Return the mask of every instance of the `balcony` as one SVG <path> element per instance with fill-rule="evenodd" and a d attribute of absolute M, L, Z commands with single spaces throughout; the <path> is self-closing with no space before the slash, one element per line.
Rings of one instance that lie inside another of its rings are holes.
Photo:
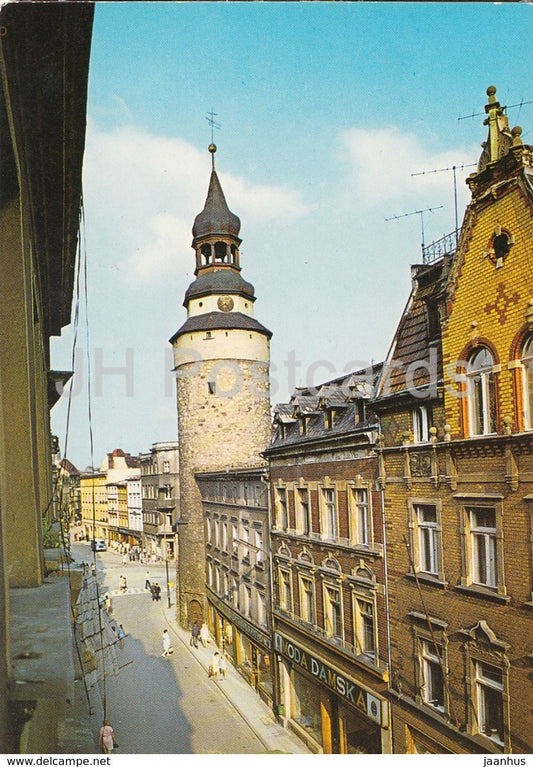
<path fill-rule="evenodd" d="M 447 255 L 453 255 L 456 251 L 460 230 L 454 230 L 452 233 L 448 234 L 428 245 L 422 247 L 423 263 L 427 265 L 434 263 L 440 259 Z"/>

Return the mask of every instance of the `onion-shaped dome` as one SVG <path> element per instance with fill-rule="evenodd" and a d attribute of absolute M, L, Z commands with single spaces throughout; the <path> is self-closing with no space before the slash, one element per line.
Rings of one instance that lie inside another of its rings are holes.
<path fill-rule="evenodd" d="M 192 232 L 194 238 L 198 238 L 215 234 L 227 234 L 238 237 L 240 229 L 240 219 L 233 213 L 229 209 L 217 175 L 215 169 L 212 172 L 207 196 L 203 211 L 197 215 L 194 223 Z"/>

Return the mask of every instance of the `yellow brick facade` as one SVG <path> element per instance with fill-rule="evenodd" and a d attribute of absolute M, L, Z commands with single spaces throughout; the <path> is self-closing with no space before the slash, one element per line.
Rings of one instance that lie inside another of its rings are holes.
<path fill-rule="evenodd" d="M 455 396 L 463 388 L 459 376 L 463 367 L 456 362 L 465 362 L 465 356 L 479 344 L 489 344 L 495 356 L 495 371 L 497 391 L 497 432 L 503 431 L 502 418 L 510 417 L 513 431 L 520 430 L 520 410 L 516 395 L 514 379 L 517 375 L 513 362 L 517 354 L 517 341 L 527 326 L 527 316 L 533 294 L 533 253 L 531 249 L 533 226 L 531 205 L 516 179 L 512 186 L 500 196 L 481 205 L 471 206 L 466 215 L 463 239 L 463 247 L 449 291 L 448 309 L 449 315 L 444 327 L 442 337 L 446 400 L 446 417 L 453 437 L 469 436 L 468 416 L 462 406 L 462 398 Z M 495 234 L 501 228 L 515 239 L 502 265 L 497 265 L 489 253 Z"/>

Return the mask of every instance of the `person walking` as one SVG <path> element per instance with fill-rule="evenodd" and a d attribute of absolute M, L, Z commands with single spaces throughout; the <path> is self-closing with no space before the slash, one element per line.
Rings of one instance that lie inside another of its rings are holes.
<path fill-rule="evenodd" d="M 145 579 L 145 589 L 149 591 L 151 591 L 150 573 L 148 569 L 146 572 Z"/>
<path fill-rule="evenodd" d="M 162 652 L 163 657 L 167 657 L 169 655 L 173 653 L 173 647 L 172 647 L 170 634 L 169 634 L 167 629 L 164 629 L 163 632 L 163 654 Z"/>
<path fill-rule="evenodd" d="M 226 679 L 227 669 L 227 664 L 226 659 L 224 655 L 220 656 L 219 664 L 219 668 L 220 678 L 222 679 Z"/>
<path fill-rule="evenodd" d="M 194 645 L 195 648 L 198 649 L 198 639 L 200 635 L 200 628 L 197 621 L 195 621 L 192 627 L 191 631 L 190 646 Z"/>
<path fill-rule="evenodd" d="M 220 657 L 220 653 L 217 651 L 215 651 L 212 657 L 211 662 L 209 669 L 209 676 L 217 680 L 219 679 Z"/>
<path fill-rule="evenodd" d="M 124 644 L 125 632 L 122 624 L 120 624 L 118 629 L 117 634 L 118 639 L 120 648 L 122 649 L 124 648 Z"/>
<path fill-rule="evenodd" d="M 154 592 L 155 596 L 154 597 L 155 601 L 160 601 L 161 589 L 160 585 L 156 582 L 155 586 L 154 587 Z"/>
<path fill-rule="evenodd" d="M 99 737 L 99 744 L 101 748 L 103 753 L 107 754 L 111 753 L 116 746 L 116 742 L 113 729 L 108 720 L 104 719 L 102 727 L 100 728 Z"/>
<path fill-rule="evenodd" d="M 111 614 L 113 610 L 112 606 L 112 602 L 109 593 L 107 593 L 104 600 L 105 606 L 108 613 L 109 614 Z"/>
<path fill-rule="evenodd" d="M 127 581 L 125 576 L 121 574 L 119 582 L 119 588 L 121 592 L 125 593 L 127 590 Z"/>
<path fill-rule="evenodd" d="M 203 647 L 206 647 L 209 639 L 209 630 L 207 625 L 204 621 L 200 629 L 200 639 Z"/>

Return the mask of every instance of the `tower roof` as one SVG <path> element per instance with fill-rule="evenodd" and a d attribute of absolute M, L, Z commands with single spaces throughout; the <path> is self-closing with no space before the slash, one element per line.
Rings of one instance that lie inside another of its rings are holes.
<path fill-rule="evenodd" d="M 250 283 L 244 280 L 239 273 L 233 269 L 221 268 L 214 268 L 199 275 L 196 279 L 188 288 L 185 295 L 184 305 L 186 306 L 189 300 L 214 293 L 234 294 L 238 294 L 253 302 L 255 301 L 254 286 Z"/>
<path fill-rule="evenodd" d="M 192 232 L 194 238 L 202 237 L 214 234 L 229 234 L 237 238 L 240 230 L 240 219 L 233 213 L 229 209 L 215 169 L 213 168 L 211 175 L 208 192 L 203 211 L 197 215 L 194 223 Z"/>

